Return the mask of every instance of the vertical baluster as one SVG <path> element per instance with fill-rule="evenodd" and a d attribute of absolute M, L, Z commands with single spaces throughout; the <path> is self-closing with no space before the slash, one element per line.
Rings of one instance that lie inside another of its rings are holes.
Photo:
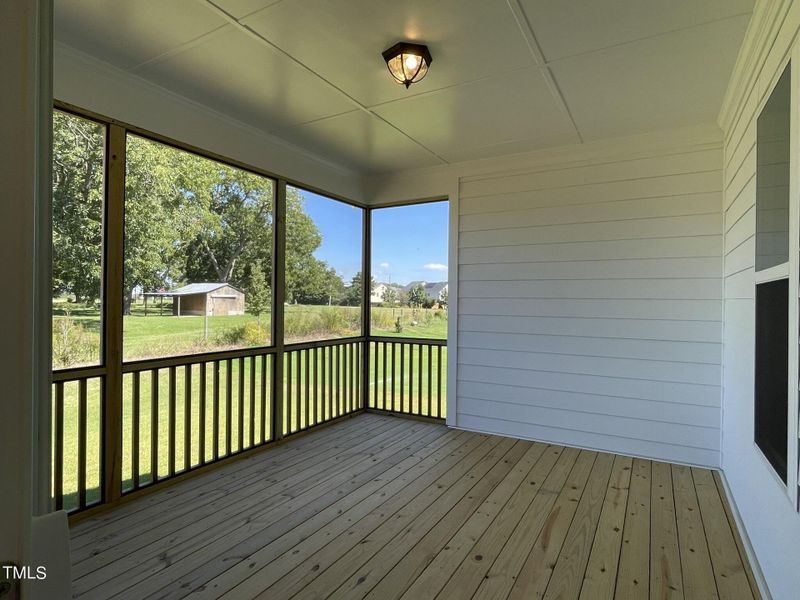
<path fill-rule="evenodd" d="M 342 347 L 339 345 L 334 346 L 336 354 L 336 417 L 340 416 L 342 413 L 342 382 L 341 378 L 342 368 Z"/>
<path fill-rule="evenodd" d="M 212 424 L 213 446 L 213 460 L 217 460 L 219 457 L 220 419 L 220 361 L 213 361 L 213 401 Z"/>
<path fill-rule="evenodd" d="M 168 440 L 168 471 L 170 476 L 174 475 L 175 471 L 176 439 L 176 369 L 173 365 L 168 371 L 169 383 L 168 399 L 169 417 Z"/>
<path fill-rule="evenodd" d="M 379 367 L 378 363 L 379 355 L 379 342 L 368 342 L 368 347 L 374 358 L 371 363 L 373 372 L 372 377 L 373 387 L 371 403 L 371 408 L 378 408 L 379 384 L 378 386 L 379 372 Z"/>
<path fill-rule="evenodd" d="M 362 408 L 362 393 L 363 389 L 362 380 L 362 354 L 363 342 L 356 342 L 354 345 L 355 356 L 354 361 L 354 377 L 356 393 L 356 409 Z"/>
<path fill-rule="evenodd" d="M 285 421 L 284 432 L 291 433 L 292 401 L 292 360 L 293 352 L 287 352 L 285 357 L 286 367 L 285 383 L 286 387 L 285 400 Z"/>
<path fill-rule="evenodd" d="M 403 408 L 403 412 L 409 414 L 413 414 L 414 410 L 413 409 L 414 395 L 413 391 L 414 377 L 414 344 L 409 344 L 409 363 L 408 367 L 409 381 L 408 392 L 409 396 L 408 405 L 408 409 Z"/>
<path fill-rule="evenodd" d="M 240 357 L 237 362 L 238 368 L 238 401 L 237 422 L 238 430 L 238 444 L 237 451 L 242 451 L 244 448 L 244 423 L 245 393 L 245 364 L 244 357 Z"/>
<path fill-rule="evenodd" d="M 268 360 L 270 360 L 269 355 L 265 354 L 261 356 L 262 367 L 261 365 L 261 442 L 265 443 L 270 436 L 267 432 L 268 423 L 267 412 L 267 392 Z"/>
<path fill-rule="evenodd" d="M 184 365 L 184 376 L 185 380 L 184 393 L 184 470 L 187 471 L 191 468 L 191 408 L 192 380 L 193 369 L 191 364 Z"/>
<path fill-rule="evenodd" d="M 387 372 L 388 367 L 387 356 L 387 352 L 388 344 L 385 342 L 379 342 L 382 347 L 383 371 L 383 375 L 382 386 L 383 388 L 382 401 L 381 409 L 386 410 L 387 404 L 387 379 L 388 381 Z"/>
<path fill-rule="evenodd" d="M 226 362 L 226 413 L 225 442 L 225 455 L 227 456 L 232 453 L 232 417 L 233 395 L 233 361 L 229 358 Z"/>
<path fill-rule="evenodd" d="M 253 447 L 256 442 L 255 432 L 256 428 L 256 384 L 257 358 L 255 355 L 250 357 L 250 401 L 249 446 Z"/>
<path fill-rule="evenodd" d="M 422 414 L 423 396 L 423 378 L 424 366 L 423 368 L 424 360 L 424 346 L 420 343 L 418 346 L 418 379 L 417 394 L 418 398 L 417 403 L 417 409 L 415 414 L 419 415 Z"/>
<path fill-rule="evenodd" d="M 391 410 L 394 411 L 396 410 L 396 396 L 395 392 L 396 388 L 395 369 L 396 365 L 396 343 L 392 341 L 391 362 L 391 375 L 390 379 L 391 383 Z"/>
<path fill-rule="evenodd" d="M 342 415 L 347 414 L 349 411 L 350 398 L 349 385 L 348 358 L 349 352 L 349 347 L 346 343 L 341 346 L 341 375 L 342 379 L 341 383 L 342 391 Z"/>
<path fill-rule="evenodd" d="M 151 438 L 150 442 L 151 448 L 151 482 L 154 483 L 158 481 L 158 442 L 159 414 L 158 410 L 159 400 L 159 369 L 151 369 Z"/>
<path fill-rule="evenodd" d="M 313 421 L 314 425 L 319 424 L 318 405 L 319 379 L 318 366 L 319 348 L 315 347 L 313 350 L 313 369 L 312 373 L 313 377 Z"/>
<path fill-rule="evenodd" d="M 87 379 L 79 379 L 78 415 L 78 486 L 79 500 L 78 507 L 82 508 L 86 506 L 87 453 Z"/>
<path fill-rule="evenodd" d="M 302 430 L 303 426 L 303 351 L 297 351 L 296 395 L 295 393 L 296 408 L 295 415 L 296 431 Z"/>
<path fill-rule="evenodd" d="M 330 395 L 326 393 L 327 380 L 326 377 L 326 364 L 327 348 L 323 346 L 321 349 L 320 379 L 321 383 L 321 411 L 322 419 L 326 421 L 330 419 L 331 412 L 330 410 L 329 401 Z"/>
<path fill-rule="evenodd" d="M 442 418 L 442 346 L 438 346 L 438 363 L 437 370 L 438 368 L 437 383 L 438 387 L 437 396 L 437 417 Z"/>
<path fill-rule="evenodd" d="M 311 391 L 310 388 L 310 366 L 309 349 L 305 349 L 303 352 L 303 358 L 305 374 L 305 395 L 304 393 L 305 411 L 304 422 L 306 429 L 311 425 L 310 400 Z"/>
<path fill-rule="evenodd" d="M 55 382 L 55 429 L 54 452 L 54 489 L 55 505 L 57 510 L 63 509 L 63 481 L 64 459 L 64 381 Z"/>
<path fill-rule="evenodd" d="M 206 413 L 207 381 L 207 362 L 200 363 L 199 384 L 200 382 L 198 403 L 199 407 L 198 423 L 199 427 L 198 432 L 198 465 L 204 465 L 206 453 L 205 447 Z"/>
<path fill-rule="evenodd" d="M 140 433 L 140 372 L 137 371 L 132 374 L 132 411 L 131 432 L 132 446 L 131 450 L 132 472 L 132 481 L 133 489 L 138 489 L 140 486 L 139 462 L 140 458 L 140 443 L 139 439 Z"/>
<path fill-rule="evenodd" d="M 428 348 L 428 361 L 427 384 L 427 416 L 432 416 L 432 392 L 433 388 L 432 369 L 432 353 L 433 345 L 429 343 Z"/>
<path fill-rule="evenodd" d="M 405 369 L 405 346 L 407 345 L 401 342 L 400 345 L 400 394 L 399 392 L 400 400 L 400 407 L 399 412 L 404 412 L 405 400 L 405 383 L 404 379 Z"/>

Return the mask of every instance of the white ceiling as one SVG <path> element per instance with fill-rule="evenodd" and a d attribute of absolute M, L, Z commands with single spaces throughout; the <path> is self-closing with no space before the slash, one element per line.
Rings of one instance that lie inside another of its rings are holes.
<path fill-rule="evenodd" d="M 55 40 L 347 167 L 372 173 L 482 158 L 667 128 L 714 122 L 755 0 L 137 0 L 55 0 Z M 407 90 L 391 81 L 380 52 L 400 39 L 428 43 L 434 60 L 427 78 Z"/>

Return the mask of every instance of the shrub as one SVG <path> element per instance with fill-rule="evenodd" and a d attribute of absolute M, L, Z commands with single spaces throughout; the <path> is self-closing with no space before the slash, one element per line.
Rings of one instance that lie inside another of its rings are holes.
<path fill-rule="evenodd" d="M 52 343 L 54 368 L 64 368 L 97 361 L 99 357 L 99 339 L 87 332 L 82 324 L 76 321 L 67 314 L 67 316 L 58 318 L 53 321 Z"/>
<path fill-rule="evenodd" d="M 256 322 L 249 322 L 243 325 L 226 329 L 219 334 L 217 342 L 224 345 L 236 345 L 259 346 L 266 345 L 269 341 L 269 328 Z"/>

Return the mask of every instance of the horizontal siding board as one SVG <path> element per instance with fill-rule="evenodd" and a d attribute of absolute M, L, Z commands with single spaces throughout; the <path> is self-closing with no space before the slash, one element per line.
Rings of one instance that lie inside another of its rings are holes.
<path fill-rule="evenodd" d="M 721 302 L 717 300 L 669 300 L 647 299 L 619 299 L 612 302 L 602 299 L 538 299 L 534 301 L 528 298 L 507 299 L 503 298 L 472 298 L 464 297 L 459 299 L 459 315 L 500 315 L 554 317 L 638 319 L 715 321 L 721 322 Z"/>
<path fill-rule="evenodd" d="M 517 422 L 493 418 L 487 415 L 474 415 L 458 413 L 458 426 L 471 430 L 546 442 L 563 444 L 673 462 L 713 467 L 719 466 L 719 451 L 696 448 L 691 448 L 669 443 L 665 444 L 619 436 L 618 437 L 551 427 L 542 427 L 535 424 Z"/>
<path fill-rule="evenodd" d="M 564 240 L 548 243 L 532 243 L 531 239 L 524 244 L 502 243 L 509 241 L 501 239 L 494 241 L 497 245 L 491 245 L 479 247 L 461 246 L 459 252 L 459 265 L 507 262 L 543 262 L 562 261 L 636 259 L 692 257 L 720 257 L 722 246 L 722 234 L 687 237 L 677 230 L 674 237 L 640 239 L 634 238 L 619 240 L 575 241 Z"/>
<path fill-rule="evenodd" d="M 470 315 L 460 314 L 459 319 L 459 336 L 471 332 L 533 334 L 553 336 L 610 338 L 715 343 L 720 343 L 722 334 L 721 322 L 685 321 L 676 320 L 593 318 L 549 317 L 494 315 Z"/>
<path fill-rule="evenodd" d="M 581 393 L 508 385 L 473 382 L 464 382 L 462 391 L 465 396 L 477 399 L 536 406 L 585 413 L 611 415 L 653 421 L 665 421 L 707 427 L 720 427 L 720 415 L 719 406 L 705 406 L 674 401 L 664 402 L 642 399 L 586 393 Z"/>
<path fill-rule="evenodd" d="M 677 215 L 687 215 L 718 214 L 721 206 L 721 195 L 718 191 L 713 193 L 687 195 L 664 198 L 642 199 L 608 202 L 600 204 L 575 205 L 500 211 L 462 216 L 459 225 L 461 231 L 479 231 L 487 229 L 501 229 L 514 228 L 521 222 L 535 223 L 539 226 L 569 223 L 590 223 L 617 220 L 626 220 L 665 217 Z"/>
<path fill-rule="evenodd" d="M 658 299 L 697 300 L 721 300 L 721 281 L 718 277 L 701 279 L 661 279 L 579 280 L 525 280 L 503 281 L 462 281 L 459 287 L 461 298 L 527 298 L 531 299 L 552 298 L 575 299 Z"/>
<path fill-rule="evenodd" d="M 755 230 L 755 223 L 756 215 L 754 206 L 751 206 L 729 229 L 725 237 L 725 252 L 726 254 L 741 245 L 749 239 L 753 237 L 753 233 Z"/>
<path fill-rule="evenodd" d="M 642 379 L 631 379 L 603 376 L 503 368 L 504 367 L 466 366 L 458 365 L 458 385 L 463 381 L 504 384 L 513 383 L 525 387 L 534 387 L 584 393 L 592 393 L 665 402 L 678 401 L 709 406 L 719 406 L 719 386 L 671 382 L 655 382 Z"/>
<path fill-rule="evenodd" d="M 755 237 L 751 236 L 738 245 L 734 247 L 725 254 L 724 273 L 726 277 L 732 274 L 740 272 L 748 268 L 753 268 L 755 264 Z"/>
<path fill-rule="evenodd" d="M 596 203 L 654 198 L 668 199 L 675 196 L 714 193 L 719 193 L 720 187 L 719 175 L 716 171 L 665 176 L 653 179 L 633 179 L 581 186 L 571 186 L 560 188 L 501 192 L 496 190 L 489 196 L 469 198 L 461 195 L 459 209 L 461 215 L 485 214 L 500 211 L 528 209 L 558 206 L 559 207 Z"/>
<path fill-rule="evenodd" d="M 725 215 L 725 228 L 728 232 L 741 218 L 745 214 L 755 206 L 756 190 L 756 181 L 754 176 L 748 180 L 746 185 L 738 195 L 731 203 L 726 210 Z"/>
<path fill-rule="evenodd" d="M 701 257 L 699 258 L 640 259 L 607 261 L 576 261 L 513 263 L 494 263 L 461 265 L 459 269 L 459 281 L 468 281 L 554 279 L 577 280 L 592 279 L 625 279 L 634 278 L 641 279 L 662 278 L 666 279 L 679 278 L 718 278 L 722 272 L 722 257 Z"/>
<path fill-rule="evenodd" d="M 709 385 L 719 385 L 722 370 L 718 364 L 675 362 L 594 356 L 558 355 L 547 353 L 465 348 L 460 348 L 458 354 L 459 365 L 491 367 L 503 367 L 507 369 L 532 370 L 625 378 L 630 379 Z"/>
<path fill-rule="evenodd" d="M 584 166 L 555 168 L 523 173 L 500 176 L 480 176 L 480 178 L 464 178 L 461 183 L 461 195 L 466 198 L 478 196 L 488 196 L 503 192 L 557 188 L 581 185 L 588 185 L 606 182 L 642 179 L 653 180 L 674 175 L 714 173 L 721 177 L 722 167 L 721 150 L 713 149 L 675 155 L 609 162 Z"/>
<path fill-rule="evenodd" d="M 458 341 L 459 348 L 566 354 L 577 356 L 605 356 L 617 358 L 625 358 L 673 361 L 677 355 L 685 362 L 692 362 L 718 364 L 721 356 L 721 343 L 705 343 L 613 338 L 605 338 L 577 336 L 535 335 L 520 333 L 484 333 L 464 331 L 460 334 Z"/>
<path fill-rule="evenodd" d="M 725 299 L 754 299 L 755 295 L 754 292 L 755 272 L 754 268 L 749 268 L 725 278 Z"/>
<path fill-rule="evenodd" d="M 461 396 L 459 410 L 467 414 L 487 414 L 499 419 L 531 424 L 605 435 L 628 437 L 635 439 L 713 450 L 718 444 L 719 431 L 715 428 L 699 427 L 690 425 L 653 421 L 608 415 L 592 414 L 520 404 L 482 400 Z"/>
<path fill-rule="evenodd" d="M 604 241 L 661 238 L 678 235 L 682 237 L 692 236 L 721 235 L 723 228 L 723 216 L 719 210 L 714 213 L 688 216 L 682 215 L 626 220 L 612 220 L 600 222 L 559 224 L 541 224 L 534 222 L 524 226 L 525 221 L 518 220 L 516 227 L 504 229 L 490 229 L 460 232 L 459 247 L 464 248 L 501 245 Z"/>

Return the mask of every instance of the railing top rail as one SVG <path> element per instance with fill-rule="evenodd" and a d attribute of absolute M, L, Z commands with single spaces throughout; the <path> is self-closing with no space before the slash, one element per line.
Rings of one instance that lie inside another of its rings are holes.
<path fill-rule="evenodd" d="M 268 347 L 257 347 L 215 352 L 147 359 L 127 362 L 123 363 L 122 369 L 123 373 L 139 372 L 168 367 L 203 363 L 236 358 L 274 354 L 277 349 L 273 346 Z"/>
<path fill-rule="evenodd" d="M 89 366 L 87 367 L 78 367 L 58 370 L 54 370 L 51 375 L 51 381 L 54 383 L 61 382 L 74 381 L 82 379 L 87 379 L 104 376 L 106 373 L 106 368 L 103 366 Z"/>
<path fill-rule="evenodd" d="M 447 339 L 427 338 L 397 337 L 391 336 L 370 336 L 368 341 L 375 342 L 397 343 L 412 344 L 417 344 L 437 346 L 447 346 Z"/>
<path fill-rule="evenodd" d="M 286 343 L 283 349 L 287 352 L 312 348 L 332 346 L 342 345 L 354 343 L 363 342 L 367 339 L 365 336 L 354 336 L 348 337 L 308 341 L 304 342 Z"/>

